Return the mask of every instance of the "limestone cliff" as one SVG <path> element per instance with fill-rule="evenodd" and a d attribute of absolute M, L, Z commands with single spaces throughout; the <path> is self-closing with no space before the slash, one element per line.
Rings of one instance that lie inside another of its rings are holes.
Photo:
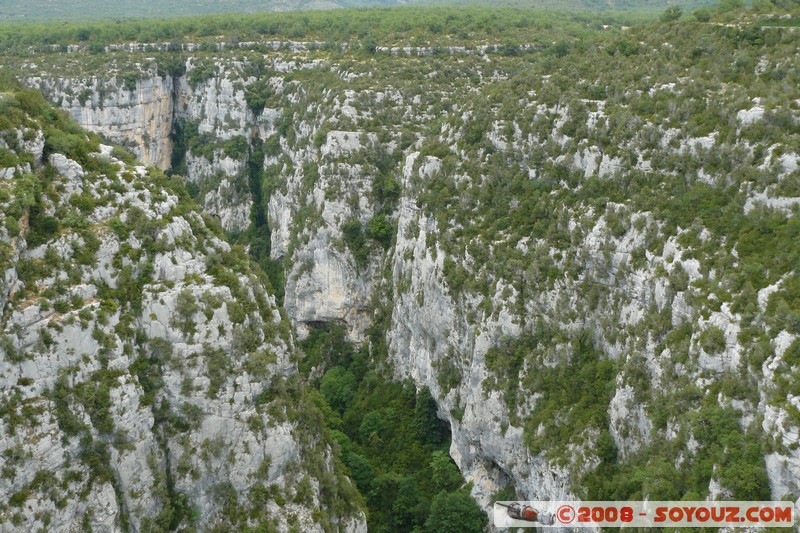
<path fill-rule="evenodd" d="M 68 79 L 33 78 L 29 80 L 30 84 L 43 91 L 53 103 L 68 111 L 74 120 L 83 128 L 101 134 L 109 140 L 122 145 L 131 147 L 136 155 L 144 164 L 164 169 L 169 168 L 172 150 L 171 133 L 175 91 L 173 78 L 157 76 L 127 82 L 114 76 L 113 83 L 118 90 L 108 91 L 108 78 Z"/>

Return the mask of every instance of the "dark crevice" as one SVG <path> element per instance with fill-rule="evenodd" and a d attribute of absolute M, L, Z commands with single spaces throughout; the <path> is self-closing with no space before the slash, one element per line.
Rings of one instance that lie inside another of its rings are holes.
<path fill-rule="evenodd" d="M 180 76 L 173 76 L 172 80 L 170 128 L 170 138 L 172 150 L 170 163 L 169 174 L 184 175 L 186 169 L 185 160 L 187 149 L 183 132 L 183 127 L 179 115 L 180 91 Z"/>
<path fill-rule="evenodd" d="M 249 142 L 247 165 L 247 176 L 249 189 L 252 200 L 252 205 L 250 217 L 251 223 L 247 230 L 233 239 L 237 242 L 248 246 L 251 257 L 257 262 L 269 281 L 278 305 L 283 306 L 285 290 L 285 275 L 283 261 L 271 258 L 271 232 L 268 216 L 268 204 L 271 192 L 265 185 L 264 163 L 265 159 L 265 143 L 255 132 Z"/>

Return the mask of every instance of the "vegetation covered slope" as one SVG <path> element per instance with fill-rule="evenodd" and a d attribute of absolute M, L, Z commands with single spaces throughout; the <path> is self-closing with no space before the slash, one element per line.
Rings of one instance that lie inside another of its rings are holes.
<path fill-rule="evenodd" d="M 336 445 L 309 391 L 297 377 L 296 354 L 289 325 L 276 307 L 268 283 L 250 263 L 242 248 L 229 246 L 215 221 L 199 213 L 180 182 L 166 178 L 159 170 L 137 166 L 129 153 L 104 145 L 47 104 L 40 94 L 4 80 L 0 91 L 0 247 L 3 276 L 0 327 L 0 450 L 2 458 L 0 524 L 4 530 L 94 531 L 202 529 L 211 530 L 358 530 L 364 521 L 361 498 L 343 472 Z"/>
<path fill-rule="evenodd" d="M 417 389 L 411 380 L 391 381 L 375 364 L 386 356 L 378 346 L 357 348 L 347 340 L 345 328 L 335 323 L 317 326 L 300 344 L 306 354 L 300 368 L 319 392 L 327 425 L 331 428 L 342 449 L 342 457 L 352 479 L 367 501 L 369 530 L 377 533 L 403 531 L 439 533 L 455 527 L 462 533 L 478 533 L 485 530 L 487 517 L 470 496 L 470 488 L 448 454 L 450 443 L 450 432 L 446 423 L 437 417 L 437 405 L 427 388 Z"/>

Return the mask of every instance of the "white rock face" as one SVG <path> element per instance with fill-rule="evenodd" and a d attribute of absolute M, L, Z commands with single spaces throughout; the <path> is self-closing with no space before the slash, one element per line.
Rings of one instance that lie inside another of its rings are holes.
<path fill-rule="evenodd" d="M 611 434 L 614 439 L 620 454 L 624 458 L 636 451 L 644 444 L 648 442 L 650 433 L 653 425 L 647 416 L 642 405 L 636 402 L 634 389 L 628 385 L 617 389 L 615 394 L 611 401 L 609 417 Z"/>
<path fill-rule="evenodd" d="M 519 328 L 505 317 L 486 325 L 477 338 L 470 333 L 452 300 L 441 276 L 443 253 L 438 251 L 435 259 L 426 243 L 427 233 L 436 231 L 435 221 L 420 215 L 412 198 L 403 197 L 399 208 L 397 241 L 392 261 L 392 274 L 395 285 L 410 279 L 409 289 L 395 296 L 391 327 L 388 336 L 390 354 L 398 376 L 411 377 L 419 384 L 429 387 L 434 397 L 439 398 L 440 414 L 449 420 L 453 429 L 451 454 L 468 481 L 474 482 L 473 494 L 482 506 L 489 507 L 494 493 L 511 482 L 522 498 L 535 499 L 558 498 L 568 499 L 574 496 L 569 487 L 568 471 L 549 463 L 544 457 L 532 455 L 524 442 L 522 429 L 509 425 L 506 407 L 499 393 L 485 395 L 481 384 L 487 372 L 484 365 L 483 356 L 493 336 L 518 334 Z M 461 372 L 461 385 L 451 391 L 443 390 L 437 378 L 437 366 L 455 354 L 462 354 L 453 362 Z M 404 185 L 409 185 L 418 155 L 413 153 L 405 160 Z M 439 168 L 436 160 L 429 160 L 420 166 L 419 174 L 424 179 Z M 465 409 L 460 421 L 451 414 L 461 406 Z M 421 307 L 418 297 L 421 293 L 424 303 Z M 420 230 L 415 234 L 412 230 L 415 226 Z"/>
<path fill-rule="evenodd" d="M 236 80 L 223 76 L 214 76 L 209 80 L 192 87 L 185 77 L 181 77 L 178 82 L 177 111 L 182 117 L 199 122 L 199 129 L 201 133 L 207 132 L 226 140 L 236 135 L 244 135 L 252 126 L 254 119 L 252 111 L 248 109 L 243 90 L 235 85 Z"/>
<path fill-rule="evenodd" d="M 49 160 L 51 165 L 53 165 L 58 173 L 64 176 L 68 182 L 72 183 L 77 181 L 84 176 L 83 168 L 76 162 L 68 158 L 61 154 L 52 154 Z"/>
<path fill-rule="evenodd" d="M 800 205 L 800 198 L 794 197 L 771 197 L 764 193 L 755 193 L 747 199 L 745 206 L 745 212 L 748 213 L 752 212 L 757 206 L 764 206 L 781 210 L 788 213 L 790 212 L 794 206 Z"/>
<path fill-rule="evenodd" d="M 767 470 L 770 482 L 770 488 L 774 497 L 784 500 L 791 499 L 800 489 L 800 484 L 797 477 L 792 473 L 800 471 L 800 458 L 795 454 L 787 456 L 775 452 L 765 457 Z"/>
<path fill-rule="evenodd" d="M 233 80 L 226 77 L 214 77 L 193 87 L 184 76 L 177 80 L 175 103 L 175 120 L 195 123 L 200 134 L 210 134 L 217 142 L 223 142 L 237 136 L 249 141 L 253 134 L 254 115 L 247 106 L 242 89 L 236 87 Z M 236 158 L 228 156 L 221 148 L 213 149 L 213 156 L 210 160 L 194 154 L 189 150 L 186 155 L 186 180 L 199 184 L 207 191 L 200 201 L 205 211 L 219 218 L 221 225 L 226 231 L 239 232 L 246 230 L 250 223 L 249 217 L 252 206 L 252 197 L 246 175 L 247 152 Z"/>
<path fill-rule="evenodd" d="M 755 106 L 749 109 L 745 109 L 738 111 L 737 118 L 742 125 L 749 125 L 757 122 L 762 119 L 765 111 L 763 107 L 759 106 Z"/>
<path fill-rule="evenodd" d="M 145 164 L 163 169 L 169 168 L 172 148 L 170 134 L 174 112 L 174 85 L 172 77 L 154 76 L 136 80 L 135 85 L 125 86 L 121 80 L 115 79 L 109 85 L 108 80 L 96 77 L 87 80 L 66 78 L 60 79 L 33 77 L 28 80 L 29 84 L 41 90 L 52 101 L 69 111 L 70 115 L 85 129 L 98 133 L 117 143 L 133 147 L 136 155 Z"/>
<path fill-rule="evenodd" d="M 357 285 L 362 281 L 348 257 L 330 248 L 328 235 L 317 234 L 306 250 L 295 257 L 302 262 L 294 272 L 301 272 L 288 280 L 285 305 L 298 326 L 298 334 L 302 337 L 305 332 L 304 325 L 308 323 L 345 321 L 360 332 L 368 325 L 366 316 L 358 317 L 359 313 L 366 315 L 366 307 L 365 303 L 369 293 L 367 284 Z M 310 271 L 300 271 L 308 262 L 312 265 Z"/>

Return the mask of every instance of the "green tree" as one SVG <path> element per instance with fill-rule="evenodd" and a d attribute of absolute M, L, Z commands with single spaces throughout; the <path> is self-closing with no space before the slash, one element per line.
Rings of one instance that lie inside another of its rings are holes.
<path fill-rule="evenodd" d="M 384 249 L 389 249 L 394 231 L 393 226 L 383 213 L 374 217 L 368 222 L 367 229 L 367 233 L 369 237 L 381 243 Z"/>
<path fill-rule="evenodd" d="M 757 12 L 762 13 L 769 12 L 775 9 L 775 4 L 769 0 L 753 0 L 752 5 L 753 10 Z"/>
<path fill-rule="evenodd" d="M 715 326 L 711 326 L 706 330 L 701 333 L 698 340 L 700 345 L 707 354 L 718 354 L 724 351 L 726 347 L 726 341 L 723 330 Z"/>
<path fill-rule="evenodd" d="M 463 481 L 462 476 L 448 454 L 443 451 L 438 450 L 433 452 L 430 463 L 432 480 L 436 488 L 440 490 L 449 491 L 457 489 Z"/>
<path fill-rule="evenodd" d="M 377 50 L 377 43 L 373 35 L 368 35 L 362 43 L 363 50 L 370 54 L 375 54 Z"/>
<path fill-rule="evenodd" d="M 354 217 L 344 222 L 342 226 L 342 232 L 345 243 L 350 250 L 354 257 L 357 265 L 362 269 L 366 266 L 368 259 L 369 249 L 366 243 L 365 236 L 360 221 Z"/>
<path fill-rule="evenodd" d="M 683 13 L 682 9 L 678 6 L 670 6 L 664 11 L 660 17 L 661 22 L 671 22 L 680 19 Z"/>
<path fill-rule="evenodd" d="M 274 92 L 268 80 L 259 79 L 248 86 L 245 91 L 245 99 L 248 106 L 255 114 L 260 114 L 266 106 L 267 102 L 272 96 Z"/>
<path fill-rule="evenodd" d="M 458 491 L 450 493 L 444 491 L 435 496 L 432 502 L 429 516 L 425 523 L 425 531 L 429 533 L 483 533 L 489 519 L 470 495 L 466 488 Z"/>
<path fill-rule="evenodd" d="M 360 433 L 363 440 L 371 443 L 379 441 L 386 426 L 383 416 L 377 411 L 371 411 L 365 415 L 360 426 Z"/>
<path fill-rule="evenodd" d="M 375 476 L 375 472 L 368 460 L 360 454 L 350 451 L 343 454 L 345 463 L 350 471 L 349 477 L 353 480 L 360 491 L 365 495 L 370 487 Z"/>
<path fill-rule="evenodd" d="M 720 0 L 717 8 L 720 13 L 726 13 L 735 10 L 740 9 L 744 7 L 744 0 Z"/>
<path fill-rule="evenodd" d="M 330 406 L 342 412 L 347 408 L 352 401 L 357 387 L 356 380 L 352 372 L 348 371 L 341 367 L 334 367 L 327 371 L 323 377 L 320 384 L 320 391 L 323 395 Z"/>
<path fill-rule="evenodd" d="M 706 8 L 701 8 L 694 11 L 693 15 L 698 22 L 709 22 L 711 18 L 711 12 Z"/>
<path fill-rule="evenodd" d="M 391 521 L 395 531 L 411 531 L 417 526 L 423 525 L 428 514 L 430 503 L 424 496 L 420 490 L 416 481 L 411 477 L 405 477 L 400 481 L 395 498 L 392 505 Z"/>

